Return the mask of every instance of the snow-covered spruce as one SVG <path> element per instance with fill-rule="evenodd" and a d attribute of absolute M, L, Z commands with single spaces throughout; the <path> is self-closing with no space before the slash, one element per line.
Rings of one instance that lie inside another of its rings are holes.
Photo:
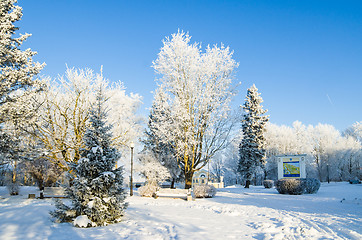
<path fill-rule="evenodd" d="M 141 153 L 140 158 L 142 165 L 145 166 L 144 161 L 148 159 L 155 159 L 158 163 L 152 162 L 153 169 L 158 167 L 161 171 L 160 164 L 168 171 L 170 176 L 168 177 L 171 183 L 171 188 L 175 188 L 175 183 L 180 181 L 184 179 L 184 174 L 180 167 L 178 166 L 176 150 L 173 147 L 172 141 L 166 143 L 162 142 L 160 135 L 158 133 L 158 126 L 168 121 L 172 121 L 171 118 L 171 111 L 170 107 L 167 103 L 168 98 L 161 87 L 155 91 L 153 103 L 150 111 L 148 125 L 148 130 L 145 131 L 144 148 Z M 141 173 L 143 173 L 149 182 L 149 177 L 144 174 L 145 167 L 143 167 Z M 148 160 L 147 162 L 152 163 Z"/>
<path fill-rule="evenodd" d="M 72 168 L 73 172 L 69 176 L 74 174 L 75 178 L 71 180 L 72 185 L 66 188 L 66 193 L 71 200 L 71 206 L 66 206 L 61 200 L 56 201 L 56 210 L 52 211 L 51 215 L 56 218 L 58 222 L 69 222 L 75 220 L 74 225 L 79 226 L 101 226 L 121 221 L 124 210 L 127 206 L 125 202 L 125 192 L 122 187 L 123 179 L 123 171 L 122 167 L 114 169 L 116 162 L 120 156 L 119 152 L 111 145 L 111 133 L 110 135 L 111 126 L 106 126 L 106 113 L 103 106 L 105 101 L 101 88 L 98 93 L 96 104 L 91 112 L 90 119 L 90 124 L 84 136 L 85 148 L 81 150 L 81 154 L 82 158 Z M 84 215 L 91 221 L 83 225 L 85 217 L 78 218 Z"/>
<path fill-rule="evenodd" d="M 38 74 L 45 64 L 34 62 L 32 58 L 37 53 L 29 48 L 23 51 L 21 46 L 26 39 L 32 35 L 30 34 L 19 34 L 15 32 L 20 29 L 13 24 L 22 18 L 22 7 L 15 5 L 17 0 L 2 0 L 0 3 L 0 20 L 1 28 L 0 35 L 0 124 L 8 120 L 12 117 L 16 117 L 17 119 L 24 118 L 32 112 L 32 105 L 28 102 L 24 102 L 20 99 L 25 99 L 29 100 L 28 96 L 42 88 L 40 81 L 32 79 Z"/>
<path fill-rule="evenodd" d="M 265 126 L 270 117 L 263 115 L 268 111 L 263 109 L 263 107 L 261 104 L 263 100 L 258 92 L 258 90 L 254 85 L 248 89 L 246 99 L 243 108 L 245 112 L 243 116 L 242 124 L 243 136 L 239 149 L 240 159 L 238 168 L 240 172 L 244 177 L 246 181 L 245 187 L 249 189 L 250 182 L 253 176 L 256 171 L 257 167 L 264 167 L 265 159 L 265 137 L 264 139 Z"/>

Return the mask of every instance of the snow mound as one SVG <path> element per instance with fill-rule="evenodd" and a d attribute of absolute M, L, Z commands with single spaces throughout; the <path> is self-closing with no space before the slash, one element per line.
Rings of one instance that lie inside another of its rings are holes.
<path fill-rule="evenodd" d="M 102 175 L 107 177 L 114 178 L 115 178 L 115 174 L 112 172 L 106 171 L 108 172 L 103 172 Z"/>
<path fill-rule="evenodd" d="M 103 149 L 101 147 L 97 146 L 96 147 L 92 147 L 91 151 L 95 154 L 96 154 L 98 150 L 99 148 L 101 155 L 103 153 Z"/>
<path fill-rule="evenodd" d="M 75 227 L 84 228 L 91 227 L 92 225 L 92 221 L 85 215 L 81 215 L 79 216 L 74 220 L 73 224 Z"/>

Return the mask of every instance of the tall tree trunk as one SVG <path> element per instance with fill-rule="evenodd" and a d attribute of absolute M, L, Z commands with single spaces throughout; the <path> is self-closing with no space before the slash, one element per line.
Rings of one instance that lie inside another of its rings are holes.
<path fill-rule="evenodd" d="M 246 173 L 245 177 L 246 181 L 245 184 L 245 188 L 249 188 L 249 186 L 250 186 L 253 175 L 252 173 Z"/>
<path fill-rule="evenodd" d="M 246 180 L 245 188 L 249 188 L 250 184 L 250 180 Z"/>
<path fill-rule="evenodd" d="M 193 188 L 192 187 L 192 180 L 194 172 L 195 171 L 192 170 L 185 172 L 185 189 Z"/>
<path fill-rule="evenodd" d="M 39 190 L 42 191 L 44 190 L 44 184 L 43 179 L 38 179 L 37 183 L 38 183 Z"/>
<path fill-rule="evenodd" d="M 15 160 L 14 163 L 13 174 L 12 178 L 12 182 L 15 183 L 16 182 L 17 174 L 17 160 Z"/>
<path fill-rule="evenodd" d="M 171 185 L 171 189 L 175 189 L 175 180 L 176 179 L 172 178 Z"/>

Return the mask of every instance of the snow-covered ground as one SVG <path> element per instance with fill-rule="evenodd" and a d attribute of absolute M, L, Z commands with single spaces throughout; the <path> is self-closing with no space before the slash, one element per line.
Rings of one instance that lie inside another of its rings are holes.
<path fill-rule="evenodd" d="M 246 189 L 239 187 L 232 187 L 219 189 L 217 196 L 211 199 L 198 199 L 192 202 L 188 202 L 180 199 L 161 199 L 143 198 L 136 196 L 126 198 L 130 204 L 123 222 L 103 227 L 83 229 L 73 227 L 69 222 L 60 224 L 52 222 L 48 213 L 53 208 L 51 200 L 27 199 L 28 193 L 35 192 L 35 188 L 29 187 L 23 187 L 19 196 L 9 196 L 5 187 L 0 187 L 0 239 L 4 240 L 11 239 L 132 239 L 261 239 L 362 239 L 362 185 L 353 185 L 346 183 L 323 184 L 317 194 L 295 196 L 278 194 L 275 189 L 266 189 L 262 187 L 253 187 Z"/>

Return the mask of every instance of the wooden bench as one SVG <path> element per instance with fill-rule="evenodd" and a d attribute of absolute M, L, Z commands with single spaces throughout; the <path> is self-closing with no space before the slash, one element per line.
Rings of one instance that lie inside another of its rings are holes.
<path fill-rule="evenodd" d="M 64 191 L 64 188 L 60 187 L 45 187 L 43 191 L 40 191 L 39 196 L 40 199 L 47 198 L 66 198 Z M 35 194 L 30 194 L 29 193 L 28 198 L 36 198 Z"/>
<path fill-rule="evenodd" d="M 190 201 L 194 200 L 194 195 L 192 189 L 175 189 L 165 188 L 161 188 L 155 193 L 154 198 L 162 197 L 173 198 L 180 198 Z"/>

